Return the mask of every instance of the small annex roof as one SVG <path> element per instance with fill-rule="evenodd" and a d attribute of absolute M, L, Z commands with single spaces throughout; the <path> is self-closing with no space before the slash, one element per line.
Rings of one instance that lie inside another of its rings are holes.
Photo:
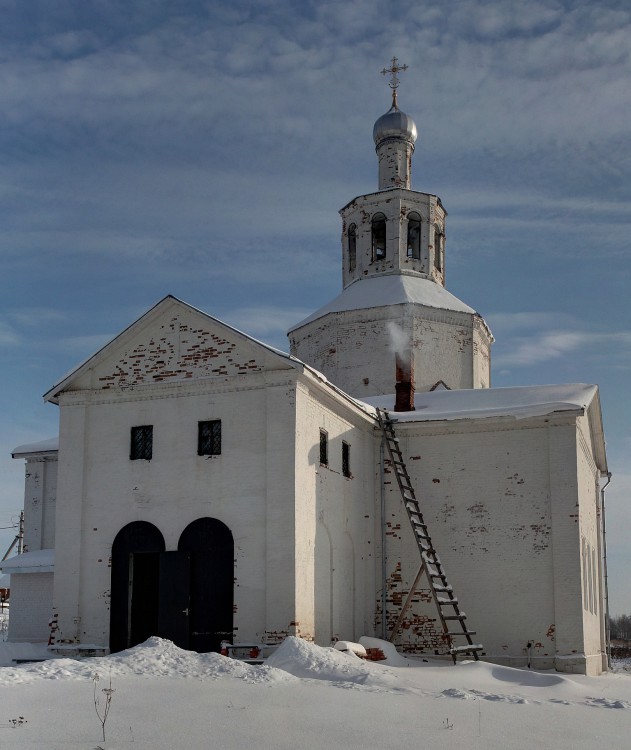
<path fill-rule="evenodd" d="M 362 402 L 369 407 L 387 409 L 396 421 L 408 423 L 436 421 L 471 420 L 506 417 L 517 420 L 545 416 L 561 412 L 582 414 L 589 412 L 591 430 L 594 435 L 596 456 L 599 468 L 603 472 L 607 472 L 604 437 L 598 389 L 597 385 L 581 384 L 552 385 L 453 390 L 439 389 L 429 392 L 416 392 L 415 397 L 415 411 L 394 413 L 395 394 L 363 398 Z"/>
<path fill-rule="evenodd" d="M 416 276 L 394 273 L 358 279 L 346 288 L 333 300 L 291 328 L 291 332 L 328 314 L 354 310 L 389 306 L 411 303 L 439 309 L 474 314 L 475 310 L 467 305 L 434 281 Z"/>
<path fill-rule="evenodd" d="M 21 458 L 26 458 L 32 455 L 50 455 L 58 453 L 59 441 L 58 435 L 55 437 L 40 441 L 27 444 L 23 444 L 18 446 L 12 450 L 11 454 L 14 459 Z"/>
<path fill-rule="evenodd" d="M 564 384 L 560 385 L 529 386 L 451 390 L 443 389 L 426 392 L 415 392 L 415 411 L 396 413 L 396 420 L 402 422 L 467 419 L 474 419 L 488 417 L 511 417 L 518 419 L 547 415 L 558 411 L 575 411 L 587 408 L 597 393 L 597 386 L 581 384 Z M 365 398 L 361 400 L 370 406 L 388 409 L 393 414 L 395 395 L 385 395 Z"/>
<path fill-rule="evenodd" d="M 20 554 L 0 562 L 0 568 L 4 573 L 11 574 L 34 573 L 54 572 L 54 559 L 55 553 L 54 549 L 43 549 Z"/>
<path fill-rule="evenodd" d="M 44 394 L 43 400 L 58 404 L 58 396 L 69 384 L 118 346 L 124 343 L 126 339 L 130 338 L 136 330 L 159 315 L 170 305 L 180 306 L 197 313 L 234 334 L 236 337 L 261 347 L 269 353 L 283 360 L 286 366 L 300 369 L 304 367 L 303 363 L 293 356 L 260 341 L 193 306 L 180 300 L 172 295 L 167 295 L 123 331 L 57 381 L 49 391 Z"/>

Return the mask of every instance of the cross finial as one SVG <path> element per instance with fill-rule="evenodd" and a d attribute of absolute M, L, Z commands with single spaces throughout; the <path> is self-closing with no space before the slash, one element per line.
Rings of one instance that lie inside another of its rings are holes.
<path fill-rule="evenodd" d="M 398 72 L 407 70 L 408 66 L 407 65 L 399 66 L 397 57 L 393 57 L 391 61 L 391 68 L 385 68 L 381 71 L 382 75 L 390 74 L 391 78 L 389 85 L 392 90 L 392 94 L 393 98 L 392 103 L 393 107 L 397 108 L 397 89 L 400 82 L 396 75 Z"/>

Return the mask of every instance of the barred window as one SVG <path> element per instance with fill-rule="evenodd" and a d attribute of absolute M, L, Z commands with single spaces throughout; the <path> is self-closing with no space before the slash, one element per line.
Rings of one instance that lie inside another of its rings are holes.
<path fill-rule="evenodd" d="M 328 467 L 328 435 L 326 431 L 320 429 L 320 464 Z"/>
<path fill-rule="evenodd" d="M 343 476 L 349 478 L 351 477 L 350 464 L 350 445 L 343 441 L 342 444 L 342 470 Z"/>
<path fill-rule="evenodd" d="M 211 420 L 198 422 L 198 455 L 221 455 L 221 420 Z"/>
<path fill-rule="evenodd" d="M 136 426 L 131 428 L 130 460 L 152 460 L 153 430 L 153 425 L 146 425 L 144 426 Z"/>

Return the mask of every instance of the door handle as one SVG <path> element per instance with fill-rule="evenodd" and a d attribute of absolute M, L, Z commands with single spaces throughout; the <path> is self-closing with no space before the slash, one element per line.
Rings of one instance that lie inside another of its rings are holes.
<path fill-rule="evenodd" d="M 189 608 L 188 608 L 181 610 L 181 613 L 186 615 L 187 617 L 189 614 Z"/>

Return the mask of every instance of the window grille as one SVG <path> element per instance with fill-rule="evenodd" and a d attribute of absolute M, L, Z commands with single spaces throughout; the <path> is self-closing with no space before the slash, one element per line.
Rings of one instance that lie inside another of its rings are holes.
<path fill-rule="evenodd" d="M 149 425 L 144 426 L 136 426 L 131 428 L 131 437 L 130 460 L 152 460 L 153 426 Z"/>
<path fill-rule="evenodd" d="M 203 421 L 198 423 L 198 455 L 221 455 L 221 420 L 212 420 L 210 421 Z"/>

